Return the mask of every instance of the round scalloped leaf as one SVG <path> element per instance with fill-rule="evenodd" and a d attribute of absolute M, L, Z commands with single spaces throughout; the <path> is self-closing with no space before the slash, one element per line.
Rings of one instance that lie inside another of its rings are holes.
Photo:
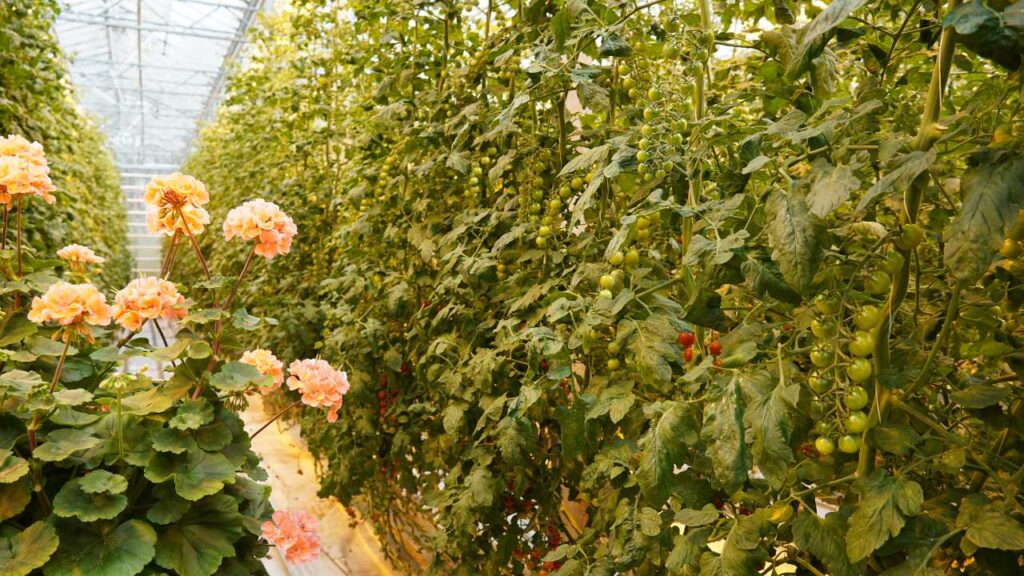
<path fill-rule="evenodd" d="M 82 479 L 75 479 L 66 483 L 55 496 L 53 503 L 53 511 L 57 516 L 66 517 L 76 517 L 85 522 L 112 519 L 125 509 L 128 501 L 126 496 L 119 494 L 96 493 L 92 494 L 85 492 L 82 487 Z"/>
<path fill-rule="evenodd" d="M 26 460 L 15 455 L 8 450 L 0 450 L 0 484 L 8 484 L 17 481 L 29 473 L 29 466 Z"/>
<path fill-rule="evenodd" d="M 87 474 L 81 478 L 81 487 L 84 492 L 88 494 L 97 494 L 101 493 L 120 494 L 126 490 L 128 483 L 126 479 L 119 474 L 112 473 L 106 470 L 96 470 Z"/>
<path fill-rule="evenodd" d="M 196 441 L 191 437 L 187 431 L 171 429 L 172 428 L 162 428 L 154 433 L 152 437 L 152 446 L 155 451 L 160 452 L 166 452 L 177 454 L 197 449 Z"/>
<path fill-rule="evenodd" d="M 26 477 L 19 481 L 8 484 L 0 484 L 0 522 L 21 514 L 31 500 L 32 493 L 30 479 Z"/>
<path fill-rule="evenodd" d="M 46 564 L 57 548 L 60 542 L 52 525 L 41 521 L 33 524 L 23 531 L 8 537 L 0 537 L 0 576 L 25 576 Z"/>
<path fill-rule="evenodd" d="M 177 409 L 176 415 L 169 420 L 168 425 L 172 428 L 180 430 L 192 430 L 204 425 L 212 421 L 214 413 L 213 407 L 204 399 L 201 398 L 197 400 L 190 400 L 183 403 Z"/>
<path fill-rule="evenodd" d="M 160 483 L 173 479 L 176 492 L 183 498 L 194 501 L 219 492 L 225 484 L 232 484 L 235 480 L 235 466 L 222 454 L 213 454 L 200 451 L 194 451 L 180 456 L 173 456 L 163 453 L 156 453 L 147 465 L 144 472 L 147 479 L 154 483 Z"/>
<path fill-rule="evenodd" d="M 111 530 L 85 529 L 80 525 L 69 526 L 67 530 L 61 530 L 61 537 L 64 545 L 44 569 L 45 576 L 135 576 L 144 570 L 155 554 L 156 532 L 148 523 L 140 520 L 130 520 Z"/>
<path fill-rule="evenodd" d="M 102 443 L 101 439 L 97 438 L 87 431 L 79 429 L 60 429 L 49 433 L 46 438 L 46 442 L 36 448 L 33 453 L 33 457 L 39 460 L 53 462 L 64 460 L 76 452 L 94 447 Z"/>
<path fill-rule="evenodd" d="M 74 407 L 93 400 L 93 394 L 87 390 L 81 389 L 63 389 L 53 393 L 56 404 L 60 406 L 69 406 Z"/>

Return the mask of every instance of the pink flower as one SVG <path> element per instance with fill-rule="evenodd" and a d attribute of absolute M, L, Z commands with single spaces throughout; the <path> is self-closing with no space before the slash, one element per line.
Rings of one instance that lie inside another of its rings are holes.
<path fill-rule="evenodd" d="M 105 262 L 105 258 L 98 256 L 90 248 L 75 244 L 71 244 L 57 251 L 57 256 L 61 259 L 66 261 L 70 264 L 72 269 L 78 271 L 84 271 L 86 264 L 101 264 Z"/>
<path fill-rule="evenodd" d="M 186 204 L 179 208 L 169 208 L 153 206 L 148 207 L 146 215 L 148 229 L 152 232 L 171 236 L 177 234 L 188 234 L 197 235 L 203 232 L 210 221 L 209 213 L 203 208 Z"/>
<path fill-rule="evenodd" d="M 153 206 L 174 210 L 189 205 L 195 207 L 201 206 L 209 202 L 209 194 L 204 184 L 196 178 L 176 172 L 170 175 L 154 177 L 145 187 L 144 196 L 144 201 Z"/>
<path fill-rule="evenodd" d="M 259 199 L 246 202 L 230 211 L 224 221 L 223 228 L 225 239 L 230 240 L 236 236 L 249 240 L 256 240 L 255 253 L 270 259 L 280 254 L 289 253 L 293 237 L 297 234 L 297 228 L 292 219 L 275 204 Z"/>
<path fill-rule="evenodd" d="M 289 563 L 298 564 L 309 562 L 317 558 L 321 549 L 320 539 L 316 531 L 319 522 L 311 513 L 299 511 L 288 512 L 284 511 L 275 511 L 271 520 L 262 524 L 262 536 L 271 544 L 277 547 Z"/>
<path fill-rule="evenodd" d="M 281 361 L 273 354 L 266 349 L 256 349 L 244 352 L 239 361 L 257 368 L 262 375 L 273 377 L 272 385 L 260 388 L 260 392 L 267 393 L 273 391 L 280 387 L 284 380 L 283 365 Z"/>
<path fill-rule="evenodd" d="M 50 171 L 41 145 L 35 142 L 31 142 L 20 136 L 11 136 L 0 139 L 0 204 L 11 204 L 14 196 L 27 195 L 36 195 L 41 197 L 48 203 L 54 203 L 56 199 L 51 193 L 55 190 L 49 175 Z"/>
<path fill-rule="evenodd" d="M 27 317 L 31 321 L 37 323 L 56 322 L 62 326 L 69 326 L 84 323 L 97 326 L 105 326 L 111 322 L 111 307 L 106 303 L 105 298 L 92 284 L 73 284 L 61 281 L 51 285 L 41 297 L 35 297 Z"/>
<path fill-rule="evenodd" d="M 288 389 L 293 390 L 299 390 L 301 394 L 301 401 L 306 405 L 312 407 L 328 407 L 328 422 L 334 423 L 338 417 L 338 411 L 342 405 L 344 395 L 350 390 L 346 372 L 335 370 L 326 361 L 318 359 L 294 360 L 289 366 L 290 375 L 287 381 Z"/>
<path fill-rule="evenodd" d="M 173 283 L 156 277 L 147 277 L 134 280 L 116 294 L 113 312 L 115 320 L 125 328 L 131 330 L 138 330 L 146 320 L 160 318 L 171 320 L 183 318 L 187 313 L 184 296 L 180 294 Z"/>

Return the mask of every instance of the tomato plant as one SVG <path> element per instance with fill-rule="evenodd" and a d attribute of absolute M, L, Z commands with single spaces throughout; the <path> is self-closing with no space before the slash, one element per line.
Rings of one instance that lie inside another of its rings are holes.
<path fill-rule="evenodd" d="M 253 63 L 233 76 L 220 117 L 207 129 L 189 167 L 225 193 L 213 213 L 268 188 L 310 233 L 296 255 L 251 291 L 261 311 L 298 299 L 306 305 L 283 319 L 280 347 L 353 365 L 352 417 L 334 428 L 304 420 L 304 434 L 322 461 L 322 490 L 368 510 L 392 559 L 416 569 L 449 574 L 754 574 L 776 559 L 804 573 L 841 575 L 942 573 L 965 566 L 979 575 L 1016 573 L 1024 537 L 1016 496 L 1019 485 L 1021 263 L 1014 243 L 1024 238 L 1024 158 L 1020 151 L 1020 3 L 876 1 L 609 2 L 601 0 L 467 3 L 394 1 L 293 2 L 293 9 L 268 19 L 254 37 Z M 377 396 L 382 376 L 396 392 L 383 412 Z M 426 553 L 425 568 L 407 549 Z"/>

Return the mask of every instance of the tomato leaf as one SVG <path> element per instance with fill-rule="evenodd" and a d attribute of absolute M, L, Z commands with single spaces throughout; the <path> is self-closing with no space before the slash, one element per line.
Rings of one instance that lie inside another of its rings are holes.
<path fill-rule="evenodd" d="M 805 199 L 799 195 L 776 191 L 769 197 L 767 211 L 770 222 L 768 231 L 772 249 L 771 258 L 779 267 L 783 277 L 789 285 L 802 293 L 809 289 L 821 260 L 824 227 L 820 219 L 810 211 Z"/>

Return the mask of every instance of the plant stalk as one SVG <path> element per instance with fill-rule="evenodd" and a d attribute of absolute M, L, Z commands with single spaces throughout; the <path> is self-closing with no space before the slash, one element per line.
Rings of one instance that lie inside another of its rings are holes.
<path fill-rule="evenodd" d="M 297 400 L 280 411 L 276 414 L 249 437 L 253 439 L 292 408 L 296 406 L 301 403 L 301 399 Z"/>

